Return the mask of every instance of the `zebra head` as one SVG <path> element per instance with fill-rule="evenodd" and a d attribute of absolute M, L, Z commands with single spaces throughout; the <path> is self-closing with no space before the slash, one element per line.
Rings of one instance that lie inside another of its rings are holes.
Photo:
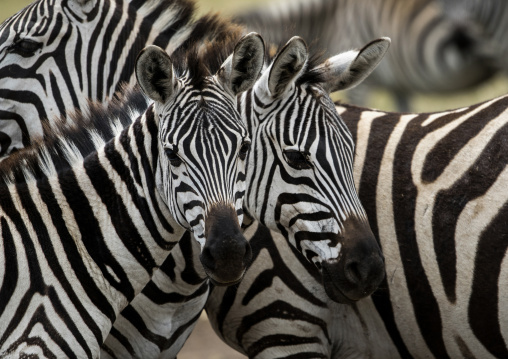
<path fill-rule="evenodd" d="M 282 48 L 251 91 L 243 95 L 244 115 L 253 138 L 253 146 L 248 157 L 246 210 L 271 229 L 281 231 L 298 250 L 321 271 L 325 288 L 331 298 L 340 302 L 348 302 L 360 299 L 374 291 L 384 277 L 384 260 L 356 191 L 353 178 L 354 143 L 351 134 L 337 113 L 328 93 L 354 86 L 360 82 L 377 66 L 389 47 L 390 39 L 382 38 L 370 43 L 360 50 L 349 51 L 333 57 L 320 64 L 313 64 L 308 59 L 307 45 L 300 37 L 294 37 Z"/>
<path fill-rule="evenodd" d="M 37 0 L 4 22 L 0 26 L 0 156 L 5 156 L 14 150 L 27 146 L 32 138 L 41 136 L 46 128 L 43 124 L 76 108 L 85 109 L 88 99 L 103 101 L 119 89 L 119 83 L 127 82 L 134 86 L 133 63 L 146 43 L 163 44 L 158 38 L 173 34 L 175 22 L 182 27 L 181 32 L 188 26 L 191 10 L 185 9 L 192 6 L 182 1 L 145 0 L 141 2 L 124 0 Z M 147 22 L 144 17 L 151 17 Z"/>
<path fill-rule="evenodd" d="M 251 250 L 239 227 L 243 217 L 242 207 L 245 190 L 245 163 L 250 144 L 249 135 L 235 107 L 236 95 L 250 88 L 255 82 L 262 68 L 264 59 L 264 43 L 259 35 L 252 33 L 240 39 L 234 50 L 214 76 L 199 75 L 210 72 L 199 61 L 197 51 L 187 59 L 187 69 L 177 78 L 170 58 L 162 49 L 151 45 L 141 52 L 136 64 L 136 76 L 144 92 L 155 101 L 154 111 L 159 125 L 159 152 L 156 176 L 156 186 L 171 213 L 180 225 L 192 232 L 201 246 L 201 261 L 208 275 L 215 284 L 230 285 L 240 280 L 251 259 Z M 221 45 L 211 44 L 217 48 Z"/>

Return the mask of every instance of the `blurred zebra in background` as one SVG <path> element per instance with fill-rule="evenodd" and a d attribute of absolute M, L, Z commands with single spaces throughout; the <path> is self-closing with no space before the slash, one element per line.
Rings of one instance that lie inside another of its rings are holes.
<path fill-rule="evenodd" d="M 508 165 L 508 95 L 465 108 L 437 113 L 413 114 L 390 113 L 347 105 L 338 105 L 337 110 L 356 138 L 355 181 L 372 228 L 380 242 L 385 258 L 386 278 L 375 293 L 350 307 L 332 302 L 326 295 L 317 270 L 273 233 L 271 240 L 262 227 L 250 230 L 261 232 L 250 239 L 254 259 L 242 282 L 236 287 L 213 289 L 206 307 L 211 322 L 218 334 L 231 346 L 252 358 L 297 357 L 328 358 L 507 358 L 508 315 L 506 282 L 508 274 L 506 259 L 508 247 Z"/>
<path fill-rule="evenodd" d="M 103 101 L 112 96 L 124 81 L 134 86 L 134 64 L 136 57 L 145 46 L 152 44 L 162 47 L 170 53 L 180 47 L 189 47 L 191 43 L 212 39 L 220 40 L 224 36 L 226 23 L 213 16 L 205 16 L 194 20 L 194 2 L 185 0 L 38 0 L 0 24 L 0 156 L 8 155 L 12 151 L 28 145 L 33 138 L 50 133 L 52 127 L 44 125 L 74 109 L 84 109 L 89 99 Z"/>
<path fill-rule="evenodd" d="M 238 15 L 235 20 L 249 29 L 263 34 L 266 40 L 277 43 L 295 35 L 301 36 L 309 42 L 314 41 L 314 45 L 317 50 L 324 50 L 328 56 L 357 47 L 380 36 L 386 36 L 392 38 L 392 45 L 385 59 L 379 67 L 353 95 L 352 100 L 362 104 L 367 85 L 372 87 L 385 88 L 395 96 L 399 109 L 406 112 L 409 108 L 409 96 L 417 92 L 430 93 L 436 92 L 443 93 L 460 91 L 489 79 L 495 70 L 476 48 L 483 44 L 475 38 L 475 32 L 462 22 L 456 22 L 445 13 L 439 0 L 288 0 L 266 5 L 259 9 Z"/>
<path fill-rule="evenodd" d="M 211 44 L 207 50 L 193 48 L 174 64 L 163 50 L 155 46 L 145 48 L 136 59 L 136 76 L 142 89 L 155 103 L 149 106 L 144 96 L 128 94 L 119 100 L 115 111 L 99 108 L 94 117 L 83 118 L 70 129 L 65 125 L 47 141 L 10 156 L 0 167 L 0 231 L 2 235 L 0 307 L 0 357 L 66 357 L 95 358 L 99 356 L 99 349 L 117 315 L 142 289 L 186 230 L 191 230 L 203 249 L 202 263 L 209 276 L 217 283 L 234 283 L 240 280 L 250 259 L 249 246 L 240 230 L 243 196 L 245 192 L 245 163 L 249 140 L 247 131 L 235 109 L 235 96 L 253 85 L 263 64 L 264 44 L 258 35 L 248 35 L 239 42 L 231 56 L 223 52 L 224 44 Z"/>
<path fill-rule="evenodd" d="M 336 112 L 328 93 L 358 84 L 376 67 L 388 48 L 389 39 L 379 39 L 368 44 L 364 48 L 337 55 L 321 63 L 315 58 L 310 60 L 304 41 L 300 38 L 292 38 L 271 61 L 254 87 L 239 98 L 238 107 L 248 126 L 252 141 L 252 148 L 247 156 L 246 191 L 245 211 L 274 230 L 282 233 L 291 250 L 300 253 L 309 266 L 316 268 L 318 277 L 328 296 L 339 302 L 350 303 L 366 296 L 373 291 L 384 277 L 383 260 L 357 197 L 352 177 L 354 145 L 349 132 Z M 184 238 L 146 287 L 120 315 L 103 347 L 102 358 L 144 358 L 175 358 L 197 321 L 207 298 L 209 285 L 199 262 L 197 247 L 188 238 Z M 260 285 L 270 285 L 270 281 L 260 278 Z M 299 291 L 300 284 L 292 289 Z"/>
<path fill-rule="evenodd" d="M 506 39 L 508 35 L 508 2 L 501 0 L 439 0 L 442 2 L 447 15 L 458 23 L 464 24 L 475 32 L 475 37 L 482 40 L 477 51 L 483 54 L 486 58 L 490 58 L 495 66 L 505 71 L 508 70 L 508 64 L 506 60 L 508 55 L 508 45 Z"/>

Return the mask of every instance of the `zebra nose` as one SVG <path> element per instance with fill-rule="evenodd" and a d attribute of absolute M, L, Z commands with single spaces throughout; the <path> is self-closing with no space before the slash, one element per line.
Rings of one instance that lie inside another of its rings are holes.
<path fill-rule="evenodd" d="M 348 280 L 353 288 L 358 288 L 358 296 L 367 295 L 374 291 L 383 279 L 385 274 L 384 269 L 384 258 L 380 252 L 378 253 L 373 253 L 368 256 L 360 256 L 350 255 L 346 260 L 344 267 L 344 273 L 346 280 Z"/>
<path fill-rule="evenodd" d="M 216 285 L 233 285 L 241 280 L 246 269 L 252 258 L 252 252 L 248 242 L 240 232 L 234 236 L 228 235 L 217 238 L 216 237 L 208 238 L 204 248 L 200 257 L 201 262 L 212 282 Z"/>
<path fill-rule="evenodd" d="M 234 207 L 222 205 L 223 206 L 216 206 L 210 210 L 205 221 L 205 232 L 206 242 L 200 257 L 201 262 L 204 268 L 212 282 L 217 285 L 231 285 L 240 281 L 252 257 L 252 252 L 249 243 L 245 238 L 239 225 L 237 215 Z"/>

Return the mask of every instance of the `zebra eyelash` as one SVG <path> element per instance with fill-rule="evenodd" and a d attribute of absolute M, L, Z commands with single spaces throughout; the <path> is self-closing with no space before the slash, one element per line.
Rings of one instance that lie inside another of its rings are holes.
<path fill-rule="evenodd" d="M 310 156 L 309 152 L 304 152 L 296 150 L 284 150 L 283 152 L 284 158 L 288 164 L 290 166 L 295 169 L 299 170 L 312 168 L 312 164 L 309 158 Z"/>
<path fill-rule="evenodd" d="M 28 39 L 16 38 L 13 44 L 8 47 L 7 51 L 10 53 L 14 53 L 19 55 L 23 57 L 30 57 L 34 55 L 36 51 L 40 50 L 42 47 L 42 43 L 32 40 Z"/>
<path fill-rule="evenodd" d="M 179 167 L 182 163 L 183 161 L 178 155 L 178 149 L 169 148 L 165 148 L 164 150 L 165 154 L 170 162 L 171 166 L 175 167 Z"/>

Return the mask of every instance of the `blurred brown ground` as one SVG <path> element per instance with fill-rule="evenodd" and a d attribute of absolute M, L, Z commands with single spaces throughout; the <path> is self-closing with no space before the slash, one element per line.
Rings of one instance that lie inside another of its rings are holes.
<path fill-rule="evenodd" d="M 199 320 L 197 325 L 182 350 L 178 355 L 178 359 L 243 359 L 247 357 L 232 349 L 220 340 L 211 327 L 205 314 L 203 313 Z"/>

